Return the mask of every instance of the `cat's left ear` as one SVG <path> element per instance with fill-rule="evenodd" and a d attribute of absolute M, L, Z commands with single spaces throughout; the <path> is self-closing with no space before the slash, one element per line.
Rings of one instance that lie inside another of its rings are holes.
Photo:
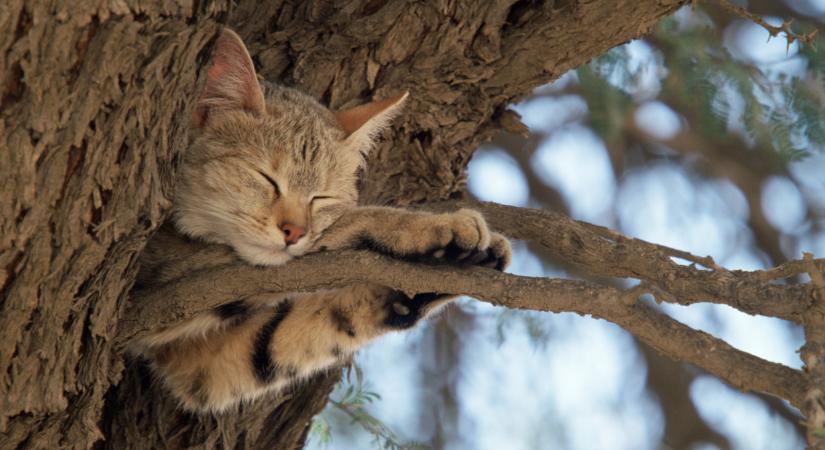
<path fill-rule="evenodd" d="M 263 93 L 258 82 L 253 63 L 246 47 L 240 37 L 230 29 L 224 27 L 216 42 L 212 57 L 212 63 L 207 72 L 206 84 L 193 114 L 193 124 L 196 128 L 204 125 L 210 114 L 222 111 L 243 110 L 256 115 L 264 114 L 265 108 L 265 102 Z"/>
<path fill-rule="evenodd" d="M 405 102 L 409 95 L 409 91 L 400 95 L 358 106 L 347 110 L 336 112 L 335 116 L 339 126 L 346 132 L 345 146 L 354 148 L 361 153 L 366 153 L 372 146 L 377 135 L 386 129 L 402 109 Z"/>

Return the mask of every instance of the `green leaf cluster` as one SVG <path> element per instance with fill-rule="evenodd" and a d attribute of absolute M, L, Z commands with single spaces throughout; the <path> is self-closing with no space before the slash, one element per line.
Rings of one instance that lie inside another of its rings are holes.
<path fill-rule="evenodd" d="M 332 411 L 338 411 L 350 418 L 351 424 L 359 426 L 373 437 L 373 447 L 388 450 L 423 450 L 431 448 L 423 443 L 415 442 L 405 442 L 390 428 L 367 410 L 367 406 L 381 399 L 379 394 L 368 389 L 364 380 L 363 371 L 356 365 L 346 371 L 341 384 L 331 398 L 327 407 L 323 412 L 314 418 L 311 428 L 312 436 L 325 446 L 331 442 L 332 435 L 329 417 Z"/>
<path fill-rule="evenodd" d="M 769 167 L 780 168 L 825 146 L 825 52 L 803 45 L 795 55 L 788 53 L 790 58 L 807 67 L 798 74 L 788 75 L 769 65 L 735 58 L 725 47 L 722 32 L 709 20 L 680 21 L 669 17 L 659 24 L 652 35 L 645 39 L 657 54 L 656 67 L 630 67 L 630 58 L 626 47 L 618 47 L 576 71 L 579 82 L 590 111 L 589 124 L 609 145 L 619 140 L 639 103 L 652 99 L 643 96 L 634 98 L 641 70 L 651 70 L 660 75 L 661 90 L 655 96 L 683 118 L 686 125 L 712 143 L 721 142 L 740 146 L 743 141 L 751 157 L 764 159 Z M 802 34 L 806 29 L 803 23 L 798 28 Z"/>

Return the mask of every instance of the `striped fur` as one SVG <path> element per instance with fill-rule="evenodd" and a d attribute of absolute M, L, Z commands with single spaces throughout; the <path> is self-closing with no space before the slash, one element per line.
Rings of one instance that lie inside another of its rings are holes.
<path fill-rule="evenodd" d="M 164 383 L 179 400 L 182 407 L 194 411 L 221 412 L 241 402 L 254 399 L 268 392 L 280 389 L 342 362 L 358 349 L 380 335 L 409 328 L 453 297 L 428 295 L 410 299 L 392 290 L 376 286 L 359 285 L 333 291 L 294 295 L 272 304 L 248 304 L 243 317 L 228 318 L 218 310 L 190 319 L 198 322 L 206 317 L 226 323 L 214 327 L 205 333 L 180 337 L 162 344 L 142 347 L 141 352 Z"/>

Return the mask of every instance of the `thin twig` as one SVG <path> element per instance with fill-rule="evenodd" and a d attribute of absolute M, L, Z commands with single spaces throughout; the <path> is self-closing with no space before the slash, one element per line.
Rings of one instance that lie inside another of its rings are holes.
<path fill-rule="evenodd" d="M 718 270 L 726 270 L 722 267 L 717 265 L 711 256 L 700 256 L 694 255 L 686 251 L 659 244 L 651 244 L 670 256 L 675 257 L 701 265 L 709 269 Z M 584 222 L 580 222 L 581 225 L 599 234 L 612 240 L 617 243 L 634 239 L 616 231 L 605 227 Z"/>
<path fill-rule="evenodd" d="M 761 17 L 747 10 L 747 9 L 732 3 L 728 0 L 717 0 L 723 8 L 734 14 L 754 22 L 767 30 L 771 37 L 775 37 L 784 32 L 787 40 L 787 49 L 789 50 L 793 42 L 799 41 L 815 48 L 815 39 L 818 29 L 812 31 L 801 35 L 796 33 L 791 30 L 793 19 L 784 20 L 780 26 L 774 26 L 770 24 Z"/>
<path fill-rule="evenodd" d="M 813 264 L 815 268 L 821 271 L 825 271 L 825 260 L 821 259 L 814 259 L 813 261 L 809 262 L 805 260 L 799 260 L 789 261 L 773 268 L 764 270 L 758 273 L 759 278 L 765 281 L 775 280 L 788 278 L 810 272 L 810 264 Z"/>
<path fill-rule="evenodd" d="M 814 288 L 812 294 L 816 301 L 825 305 L 825 278 L 816 264 L 812 253 L 806 252 L 803 255 L 803 262 L 808 273 L 811 279 L 811 283 Z"/>

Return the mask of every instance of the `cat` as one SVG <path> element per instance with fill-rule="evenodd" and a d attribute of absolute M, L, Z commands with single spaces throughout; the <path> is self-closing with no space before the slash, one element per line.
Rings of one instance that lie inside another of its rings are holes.
<path fill-rule="evenodd" d="M 195 240 L 228 246 L 241 260 L 254 265 L 277 265 L 310 252 L 348 248 L 367 249 L 400 258 L 489 266 L 502 271 L 511 259 L 510 243 L 504 236 L 490 231 L 479 212 L 463 209 L 453 213 L 435 214 L 385 207 L 357 206 L 357 175 L 376 136 L 386 128 L 408 98 L 408 93 L 334 113 L 295 89 L 259 82 L 247 49 L 237 34 L 224 28 L 216 42 L 206 84 L 191 119 L 193 137 L 180 168 L 171 217 L 177 231 Z M 282 388 L 344 361 L 356 350 L 379 335 L 410 328 L 456 296 L 429 292 L 411 297 L 387 287 L 361 284 L 328 291 L 271 295 L 234 301 L 139 339 L 131 345 L 131 351 L 147 360 L 153 371 L 187 411 L 216 413 Z M 187 268 L 157 263 L 173 250 L 157 238 L 142 255 L 140 285 L 171 281 Z"/>

